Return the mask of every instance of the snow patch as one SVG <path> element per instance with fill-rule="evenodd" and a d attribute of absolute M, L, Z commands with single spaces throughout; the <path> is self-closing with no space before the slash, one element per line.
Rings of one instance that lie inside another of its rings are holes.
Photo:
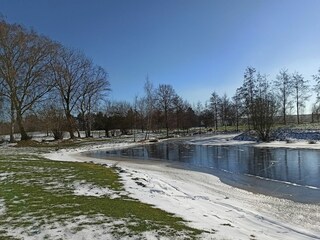
<path fill-rule="evenodd" d="M 88 145 L 73 149 L 61 149 L 54 152 L 47 153 L 42 155 L 44 157 L 52 160 L 61 161 L 69 161 L 78 162 L 80 161 L 77 156 L 76 158 L 73 154 L 82 153 L 88 151 L 94 151 L 103 149 L 106 150 L 115 149 L 119 149 L 136 145 L 136 143 L 131 143 L 124 142 L 120 143 L 109 143 L 94 145 Z"/>
<path fill-rule="evenodd" d="M 145 239 L 152 240 L 161 239 L 165 240 L 174 238 L 169 238 L 161 236 L 155 231 L 149 231 L 136 235 L 132 235 L 132 233 L 126 226 L 135 223 L 131 223 L 126 219 L 119 219 L 117 220 L 98 215 L 90 218 L 85 216 L 81 216 L 62 222 L 57 221 L 53 223 L 49 223 L 38 225 L 32 225 L 27 228 L 15 228 L 11 226 L 3 230 L 13 237 L 19 239 L 29 240 L 48 239 L 57 240 L 61 239 L 76 240 L 94 239 L 97 240 L 115 240 L 119 239 L 128 240 Z M 174 239 L 185 239 L 182 233 L 181 236 Z M 0 228 L 4 226 L 0 226 Z"/>
<path fill-rule="evenodd" d="M 187 142 L 188 144 L 201 145 L 215 146 L 216 145 L 220 146 L 221 145 L 236 145 L 247 144 L 251 144 L 254 142 L 256 142 L 256 139 L 250 138 L 245 138 L 241 137 L 241 139 L 238 139 L 241 134 L 223 134 L 219 135 L 214 135 L 203 137 L 198 137 L 191 140 Z"/>
<path fill-rule="evenodd" d="M 106 223 L 100 223 L 97 225 L 93 224 L 99 219 L 99 215 L 95 218 L 88 218 L 84 216 L 80 216 L 75 218 L 68 221 L 61 222 L 57 221 L 53 223 L 42 224 L 38 226 L 33 225 L 27 228 L 17 228 L 9 227 L 5 230 L 12 236 L 21 239 L 29 240 L 40 239 L 67 239 L 71 240 L 86 239 L 95 239 L 99 240 L 106 239 L 116 239 L 111 233 L 111 229 L 115 226 L 122 225 L 123 221 L 119 224 L 112 222 L 112 220 L 104 219 L 102 220 Z"/>
<path fill-rule="evenodd" d="M 99 197 L 106 196 L 112 199 L 118 198 L 122 197 L 119 194 L 119 192 L 114 191 L 106 187 L 99 187 L 89 183 L 83 182 L 75 182 L 72 186 L 73 189 L 74 187 L 74 194 L 80 196 L 92 196 Z"/>
<path fill-rule="evenodd" d="M 7 179 L 8 177 L 13 175 L 15 173 L 8 173 L 4 172 L 6 173 L 0 173 L 0 181 L 3 181 Z"/>
<path fill-rule="evenodd" d="M 5 214 L 6 210 L 5 203 L 3 199 L 0 199 L 0 216 Z"/>

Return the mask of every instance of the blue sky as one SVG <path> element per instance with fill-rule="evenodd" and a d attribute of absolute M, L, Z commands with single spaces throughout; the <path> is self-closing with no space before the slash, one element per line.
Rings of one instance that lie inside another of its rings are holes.
<path fill-rule="evenodd" d="M 143 87 L 147 74 L 156 87 L 160 83 L 171 84 L 179 95 L 191 103 L 209 100 L 211 92 L 216 91 L 221 95 L 225 93 L 232 97 L 236 88 L 242 84 L 244 71 L 247 66 L 255 66 L 260 72 L 268 74 L 270 79 L 274 79 L 281 68 L 288 68 L 290 72 L 299 71 L 309 80 L 320 66 L 320 1 L 315 0 L 166 0 L 18 0 L 1 0 L 0 12 L 8 22 L 21 24 L 64 44 L 70 47 L 80 49 L 97 64 L 105 68 L 109 74 L 112 91 L 110 95 L 110 99 L 133 101 L 135 95 L 143 95 Z"/>

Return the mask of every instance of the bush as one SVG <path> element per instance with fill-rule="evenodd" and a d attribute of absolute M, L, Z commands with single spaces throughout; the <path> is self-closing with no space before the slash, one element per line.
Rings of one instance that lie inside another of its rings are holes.
<path fill-rule="evenodd" d="M 309 140 L 308 143 L 311 144 L 316 144 L 317 143 L 316 140 Z"/>

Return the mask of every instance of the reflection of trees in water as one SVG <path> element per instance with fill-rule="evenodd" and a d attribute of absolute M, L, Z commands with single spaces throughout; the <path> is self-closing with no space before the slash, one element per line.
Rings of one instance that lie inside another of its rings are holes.
<path fill-rule="evenodd" d="M 250 173 L 252 174 L 264 177 L 271 177 L 272 173 L 273 173 L 274 169 L 273 163 L 271 161 L 270 154 L 270 150 L 268 149 L 264 149 L 254 148 L 253 151 L 253 157 L 251 157 L 252 160 L 251 166 L 253 169 L 254 170 Z"/>
<path fill-rule="evenodd" d="M 236 173 L 248 174 L 278 180 L 292 182 L 304 185 L 320 187 L 320 151 L 288 149 L 257 148 L 250 146 L 214 146 L 192 145 L 170 142 L 172 143 L 164 143 L 152 144 L 124 150 L 113 151 L 118 156 L 124 155 L 128 157 L 132 156 L 146 159 L 153 158 L 162 159 L 184 163 L 198 167 L 202 167 L 207 170 L 210 168 L 221 169 Z"/>

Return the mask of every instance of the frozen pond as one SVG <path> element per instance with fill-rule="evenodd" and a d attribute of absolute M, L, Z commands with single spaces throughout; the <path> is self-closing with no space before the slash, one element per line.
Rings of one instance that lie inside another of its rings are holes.
<path fill-rule="evenodd" d="M 94 152 L 90 153 L 91 156 L 103 158 L 112 157 L 145 159 L 147 163 L 149 159 L 165 161 L 176 167 L 178 166 L 198 171 L 207 172 L 219 176 L 221 180 L 229 184 L 256 192 L 273 195 L 302 202 L 320 203 L 320 150 L 273 148 L 258 148 L 251 145 L 221 146 L 200 145 L 188 144 L 182 141 L 173 141 L 146 145 L 123 149 L 119 150 Z"/>

